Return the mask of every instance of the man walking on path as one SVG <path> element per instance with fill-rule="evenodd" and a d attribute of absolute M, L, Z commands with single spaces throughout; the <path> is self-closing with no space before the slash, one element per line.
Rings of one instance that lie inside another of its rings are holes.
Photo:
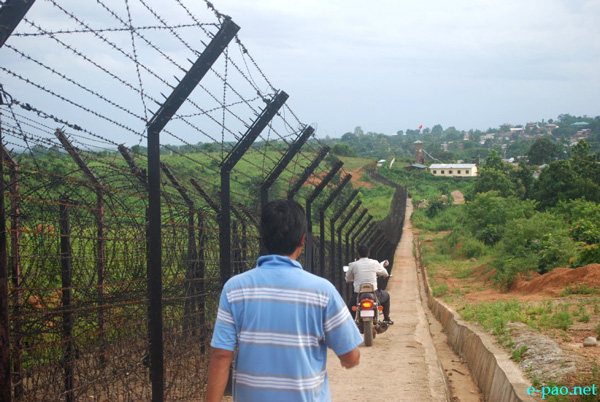
<path fill-rule="evenodd" d="M 261 219 L 261 238 L 269 254 L 258 259 L 256 268 L 232 278 L 225 284 L 221 296 L 211 345 L 212 349 L 208 375 L 207 402 L 220 402 L 227 383 L 229 369 L 236 347 L 238 347 L 233 374 L 233 401 L 331 401 L 326 368 L 327 347 L 332 349 L 339 359 L 343 368 L 351 368 L 358 364 L 360 356 L 357 346 L 362 342 L 362 338 L 339 293 L 329 281 L 304 271 L 297 261 L 304 245 L 307 222 L 302 208 L 296 201 L 276 200 L 268 203 L 263 209 Z"/>

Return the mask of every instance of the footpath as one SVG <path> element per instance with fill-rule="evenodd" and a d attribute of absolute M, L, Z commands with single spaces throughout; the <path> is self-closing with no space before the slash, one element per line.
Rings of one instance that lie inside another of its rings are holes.
<path fill-rule="evenodd" d="M 410 201 L 407 206 L 402 238 L 395 252 L 392 277 L 389 281 L 387 289 L 391 297 L 391 318 L 395 323 L 388 331 L 375 337 L 372 347 L 360 346 L 361 360 L 358 366 L 350 370 L 343 369 L 335 355 L 330 350 L 328 358 L 328 371 L 333 401 L 363 401 L 373 399 L 383 401 L 448 401 L 447 386 L 429 330 L 429 325 L 419 295 L 419 289 L 416 265 L 413 253 L 413 234 L 410 218 L 413 208 Z"/>

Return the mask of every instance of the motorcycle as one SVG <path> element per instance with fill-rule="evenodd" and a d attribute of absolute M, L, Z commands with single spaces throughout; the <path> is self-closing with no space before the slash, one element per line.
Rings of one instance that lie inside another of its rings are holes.
<path fill-rule="evenodd" d="M 379 304 L 373 284 L 369 283 L 361 283 L 359 290 L 356 305 L 352 306 L 352 311 L 355 312 L 355 322 L 360 332 L 364 337 L 364 342 L 366 346 L 370 347 L 377 335 L 386 331 L 389 327 L 387 323 L 383 321 L 383 306 Z M 347 272 L 350 267 L 344 266 L 342 271 Z"/>
<path fill-rule="evenodd" d="M 355 313 L 355 321 L 359 330 L 364 337 L 364 342 L 367 347 L 371 346 L 373 341 L 376 337 L 376 335 L 385 332 L 388 328 L 388 324 L 382 320 L 383 305 L 382 307 L 377 300 L 376 294 L 373 285 L 369 283 L 361 284 L 357 299 L 357 304 L 351 308 Z"/>

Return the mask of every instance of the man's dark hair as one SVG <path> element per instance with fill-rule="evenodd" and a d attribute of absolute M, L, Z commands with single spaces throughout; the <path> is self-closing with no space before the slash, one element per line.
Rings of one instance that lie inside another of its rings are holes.
<path fill-rule="evenodd" d="M 368 257 L 370 252 L 369 247 L 363 244 L 362 244 L 358 246 L 358 253 L 360 257 Z"/>
<path fill-rule="evenodd" d="M 298 202 L 291 200 L 273 200 L 266 204 L 262 210 L 261 221 L 261 236 L 264 246 L 269 254 L 288 255 L 292 254 L 300 244 L 303 236 L 307 230 L 307 220 L 303 208 Z"/>

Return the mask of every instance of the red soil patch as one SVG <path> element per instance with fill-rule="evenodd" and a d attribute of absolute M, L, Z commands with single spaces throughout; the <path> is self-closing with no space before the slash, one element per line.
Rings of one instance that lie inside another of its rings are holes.
<path fill-rule="evenodd" d="M 596 288 L 600 289 L 600 264 L 591 264 L 586 266 L 572 269 L 570 268 L 556 268 L 544 275 L 540 275 L 529 281 L 516 281 L 510 289 L 510 292 L 516 292 L 524 294 L 542 294 L 554 296 L 559 296 L 568 286 L 573 287 L 580 285 L 584 285 L 589 288 Z"/>
<path fill-rule="evenodd" d="M 350 180 L 353 185 L 358 183 L 358 187 L 374 188 L 372 187 L 374 187 L 373 183 L 367 182 L 363 182 L 362 179 L 364 172 L 361 170 L 364 168 L 360 168 L 349 172 L 352 176 Z"/>
<path fill-rule="evenodd" d="M 453 204 L 456 205 L 464 204 L 465 202 L 464 195 L 458 190 L 454 190 L 456 191 L 451 192 L 451 196 L 452 195 L 454 200 Z"/>
<path fill-rule="evenodd" d="M 362 181 L 362 178 L 365 173 L 363 172 L 362 167 L 354 170 L 346 172 L 352 175 L 350 180 L 354 188 L 361 187 L 369 188 L 373 188 L 374 184 L 370 182 Z M 310 176 L 308 180 L 304 184 L 304 186 L 315 186 L 319 184 L 324 177 L 325 177 L 326 173 L 319 175 L 315 174 Z"/>

